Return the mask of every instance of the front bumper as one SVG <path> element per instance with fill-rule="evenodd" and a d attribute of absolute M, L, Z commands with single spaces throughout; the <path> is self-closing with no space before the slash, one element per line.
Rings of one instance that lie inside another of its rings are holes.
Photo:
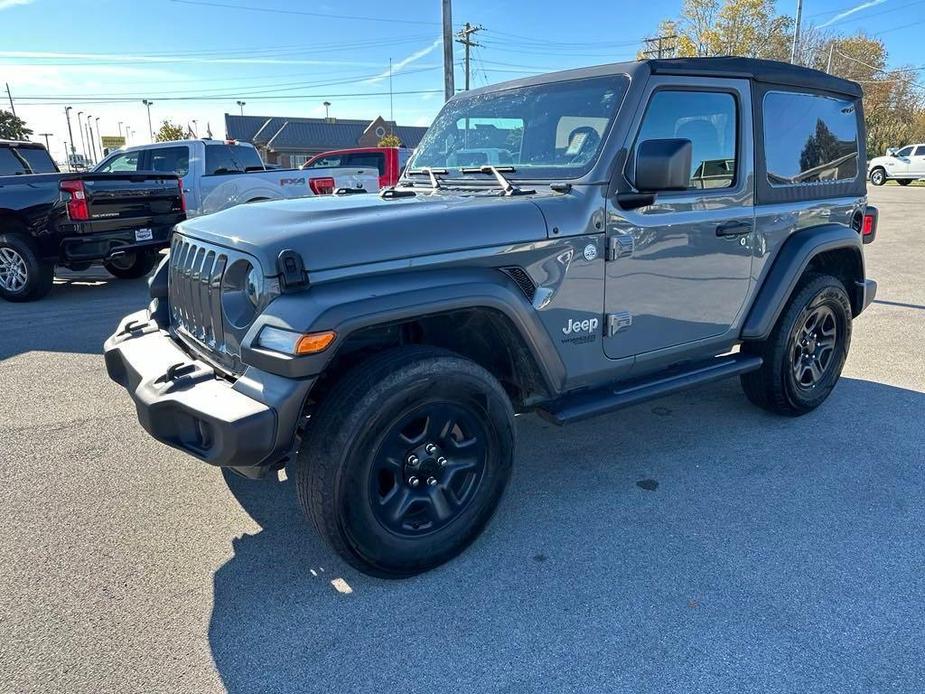
<path fill-rule="evenodd" d="M 134 402 L 141 425 L 156 439 L 214 465 L 232 467 L 250 477 L 259 477 L 292 452 L 305 398 L 315 379 L 288 379 L 249 367 L 242 376 L 233 382 L 219 376 L 212 366 L 189 355 L 144 310 L 125 317 L 103 347 L 109 376 L 128 391 Z"/>

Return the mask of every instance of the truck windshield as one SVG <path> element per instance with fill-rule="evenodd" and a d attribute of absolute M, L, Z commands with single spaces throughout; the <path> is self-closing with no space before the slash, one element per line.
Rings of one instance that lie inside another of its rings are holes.
<path fill-rule="evenodd" d="M 446 104 L 423 139 L 409 165 L 409 169 L 447 169 L 449 177 L 461 175 L 461 169 L 488 165 L 514 167 L 513 178 L 568 178 L 580 176 L 592 166 L 627 88 L 628 78 L 623 75 L 612 75 L 458 96 Z"/>

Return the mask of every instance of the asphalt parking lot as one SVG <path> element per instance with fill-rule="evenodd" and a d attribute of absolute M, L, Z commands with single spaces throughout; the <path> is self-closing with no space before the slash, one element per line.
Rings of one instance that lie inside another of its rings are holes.
<path fill-rule="evenodd" d="M 298 510 L 291 481 L 251 482 L 230 477 L 152 440 L 140 429 L 128 398 L 105 374 L 100 345 L 122 315 L 144 304 L 145 282 L 113 282 L 93 270 L 60 282 L 46 301 L 28 305 L 0 304 L 0 660 L 1 692 L 432 692 L 925 692 L 925 357 L 924 188 L 889 186 L 870 193 L 881 212 L 879 238 L 868 250 L 868 273 L 881 283 L 877 302 L 856 322 L 852 348 L 842 382 L 822 409 L 796 420 L 777 418 L 750 407 L 735 381 L 696 390 L 559 430 L 533 416 L 519 418 L 519 449 L 510 490 L 488 532 L 457 560 L 424 576 L 397 582 L 372 579 L 350 569 L 316 538 Z"/>

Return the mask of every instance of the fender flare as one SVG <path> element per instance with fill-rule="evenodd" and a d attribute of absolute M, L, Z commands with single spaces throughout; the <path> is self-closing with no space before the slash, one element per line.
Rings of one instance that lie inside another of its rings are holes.
<path fill-rule="evenodd" d="M 565 367 L 549 335 L 535 310 L 518 287 L 506 275 L 494 268 L 468 268 L 455 270 L 414 271 L 397 275 L 361 277 L 312 286 L 306 291 L 282 295 L 273 301 L 249 329 L 242 343 L 242 360 L 258 368 L 295 378 L 320 374 L 336 354 L 341 344 L 358 330 L 457 310 L 479 308 L 496 311 L 508 319 L 523 341 L 550 393 L 560 392 L 565 380 Z M 271 326 L 302 332 L 333 330 L 338 334 L 331 347 L 319 354 L 300 357 L 291 357 L 251 347 L 263 326 Z"/>
<path fill-rule="evenodd" d="M 773 263 L 751 308 L 743 325 L 741 336 L 743 340 L 763 340 L 768 337 L 801 277 L 813 259 L 823 253 L 840 249 L 851 249 L 857 253 L 862 275 L 855 280 L 864 281 L 864 270 L 861 235 L 850 227 L 838 224 L 827 224 L 807 228 L 792 234 L 784 243 Z M 846 287 L 850 297 L 855 287 Z"/>

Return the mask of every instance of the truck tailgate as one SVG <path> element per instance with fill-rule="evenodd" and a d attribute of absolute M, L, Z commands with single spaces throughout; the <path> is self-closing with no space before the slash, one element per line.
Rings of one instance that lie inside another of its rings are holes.
<path fill-rule="evenodd" d="M 74 177 L 83 181 L 93 233 L 142 226 L 171 224 L 181 221 L 184 217 L 178 177 L 173 174 L 132 172 L 128 173 L 101 173 L 81 174 Z"/>

